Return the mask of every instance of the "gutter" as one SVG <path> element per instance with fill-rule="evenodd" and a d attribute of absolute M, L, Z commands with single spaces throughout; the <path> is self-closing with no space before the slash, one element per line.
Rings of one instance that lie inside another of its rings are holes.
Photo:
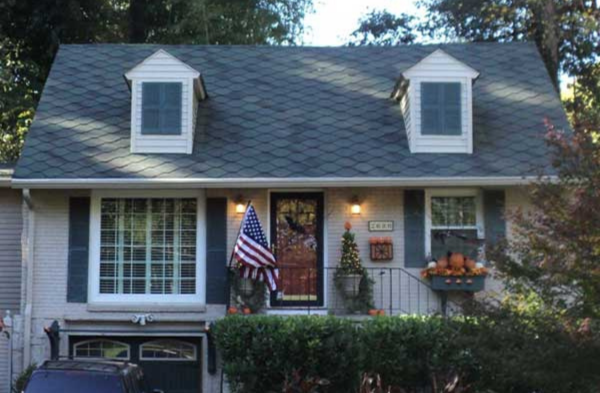
<path fill-rule="evenodd" d="M 26 295 L 24 311 L 24 342 L 23 365 L 24 370 L 31 364 L 31 344 L 33 293 L 33 289 L 35 258 L 35 211 L 32 197 L 29 189 L 23 189 L 22 195 L 28 209 L 27 232 L 27 238 L 25 243 L 26 247 L 22 252 L 26 259 L 27 272 L 26 281 Z"/>
<path fill-rule="evenodd" d="M 507 186 L 528 185 L 540 180 L 538 176 L 516 176 L 512 177 L 427 177 L 419 178 L 387 177 L 337 178 L 333 177 L 313 178 L 166 178 L 154 178 L 146 179 L 138 178 L 60 179 L 12 179 L 12 188 L 37 189 L 66 189 L 70 188 L 85 189 L 108 189 L 131 188 L 149 189 L 156 188 L 164 189 L 195 188 L 304 188 L 308 186 L 321 187 L 420 187 L 467 186 Z M 543 180 L 556 180 L 557 176 L 545 176 Z"/>
<path fill-rule="evenodd" d="M 13 171 L 12 169 L 3 169 L 1 170 L 0 171 L 0 188 L 10 188 L 11 186 Z"/>

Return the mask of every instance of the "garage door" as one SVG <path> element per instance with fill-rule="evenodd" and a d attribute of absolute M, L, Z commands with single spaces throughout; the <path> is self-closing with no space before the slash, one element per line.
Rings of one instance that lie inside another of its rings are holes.
<path fill-rule="evenodd" d="M 71 336 L 70 341 L 70 355 L 77 358 L 99 359 L 99 358 L 133 362 L 141 366 L 151 388 L 162 390 L 166 393 L 200 393 L 202 382 L 201 345 L 201 338 L 195 337 L 89 337 Z"/>

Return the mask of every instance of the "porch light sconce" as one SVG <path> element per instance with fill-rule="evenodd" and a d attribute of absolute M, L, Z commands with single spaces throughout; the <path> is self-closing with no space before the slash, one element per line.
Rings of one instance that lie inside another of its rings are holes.
<path fill-rule="evenodd" d="M 361 213 L 361 207 L 360 202 L 357 196 L 353 196 L 351 200 L 351 214 L 354 215 L 360 215 Z"/>
<path fill-rule="evenodd" d="M 240 195 L 236 197 L 235 202 L 235 208 L 236 214 L 244 214 L 246 211 L 247 204 L 245 203 L 244 202 L 243 197 Z"/>

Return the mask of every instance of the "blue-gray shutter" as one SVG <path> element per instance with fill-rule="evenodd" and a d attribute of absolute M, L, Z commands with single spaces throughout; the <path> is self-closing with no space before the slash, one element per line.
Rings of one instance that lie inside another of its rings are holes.
<path fill-rule="evenodd" d="M 160 118 L 161 88 L 159 83 L 142 83 L 142 117 L 141 134 L 160 134 Z"/>
<path fill-rule="evenodd" d="M 405 267 L 412 268 L 424 268 L 426 255 L 425 254 L 425 194 L 424 190 L 406 190 L 404 193 L 404 249 Z"/>
<path fill-rule="evenodd" d="M 461 102 L 461 83 L 443 83 L 443 108 L 442 112 L 443 122 L 443 126 L 442 135 L 462 135 L 462 123 L 461 119 L 462 115 Z"/>
<path fill-rule="evenodd" d="M 227 304 L 227 300 L 229 292 L 227 276 L 228 272 L 227 267 L 228 260 L 227 239 L 227 198 L 207 198 L 206 213 L 207 242 L 206 243 L 207 248 L 206 255 L 207 266 L 206 277 L 206 298 L 207 304 Z"/>
<path fill-rule="evenodd" d="M 441 83 L 421 83 L 421 126 L 423 135 L 440 135 L 442 131 L 441 104 L 440 100 L 441 92 L 440 94 L 441 87 Z"/>
<path fill-rule="evenodd" d="M 181 120 L 182 116 L 182 83 L 144 82 L 142 85 L 142 124 L 141 131 L 143 135 L 180 135 L 182 130 Z"/>
<path fill-rule="evenodd" d="M 485 236 L 486 245 L 487 244 L 493 245 L 506 236 L 505 205 L 505 194 L 504 190 L 484 190 L 483 194 L 484 214 Z"/>
<path fill-rule="evenodd" d="M 176 135 L 181 134 L 182 102 L 182 83 L 162 83 L 161 109 L 160 111 L 161 117 L 161 134 Z"/>
<path fill-rule="evenodd" d="M 78 197 L 69 199 L 69 234 L 67 296 L 67 302 L 78 303 L 87 303 L 88 278 L 89 244 L 90 210 L 90 197 Z"/>

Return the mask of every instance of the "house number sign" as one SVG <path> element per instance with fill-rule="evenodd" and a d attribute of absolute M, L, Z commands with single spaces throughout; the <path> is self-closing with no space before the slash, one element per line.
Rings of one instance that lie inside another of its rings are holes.
<path fill-rule="evenodd" d="M 394 230 L 394 222 L 390 220 L 391 221 L 369 221 L 369 225 L 368 227 L 370 232 L 390 232 Z"/>

